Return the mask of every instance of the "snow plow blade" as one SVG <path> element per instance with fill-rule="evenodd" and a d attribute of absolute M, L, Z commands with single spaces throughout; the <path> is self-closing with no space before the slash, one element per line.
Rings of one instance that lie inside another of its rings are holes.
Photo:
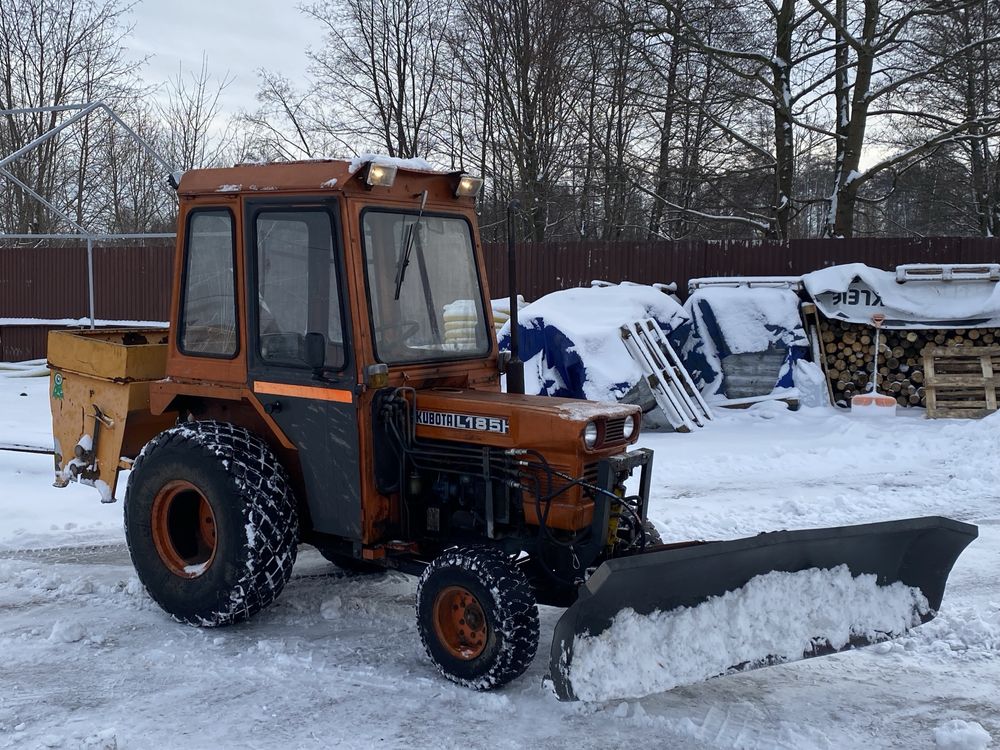
<path fill-rule="evenodd" d="M 927 600 L 929 611 L 912 610 L 910 617 L 923 623 L 933 618 L 939 609 L 949 573 L 962 550 L 978 536 L 978 527 L 942 517 L 927 517 L 834 528 L 769 532 L 738 540 L 665 545 L 603 563 L 580 589 L 577 601 L 567 609 L 556 625 L 550 652 L 550 675 L 559 700 L 578 700 L 571 681 L 575 646 L 578 638 L 594 638 L 610 628 L 618 612 L 632 608 L 639 616 L 693 607 L 742 588 L 756 577 L 773 572 L 795 573 L 812 569 L 831 570 L 846 566 L 852 578 L 872 573 L 879 588 L 899 582 L 920 591 Z M 818 656 L 886 640 L 890 635 L 862 639 L 852 634 L 849 642 L 835 649 L 826 639 L 816 639 L 800 658 Z M 728 666 L 708 677 L 797 659 L 767 657 Z M 773 616 L 781 618 L 782 601 L 773 601 Z M 636 660 L 642 660 L 643 653 L 635 653 Z"/>

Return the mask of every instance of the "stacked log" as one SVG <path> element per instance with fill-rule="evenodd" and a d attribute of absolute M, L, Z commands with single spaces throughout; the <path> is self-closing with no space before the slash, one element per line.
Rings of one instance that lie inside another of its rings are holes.
<path fill-rule="evenodd" d="M 885 330 L 880 333 L 879 372 L 877 378 L 879 392 L 895 397 L 899 406 L 925 406 L 924 393 L 923 350 L 927 345 L 952 347 L 1000 344 L 1000 328 L 980 328 L 975 329 Z M 848 323 L 820 318 L 820 347 L 835 403 L 848 406 L 851 396 L 867 392 L 874 366 L 874 349 L 875 329 L 869 325 Z"/>

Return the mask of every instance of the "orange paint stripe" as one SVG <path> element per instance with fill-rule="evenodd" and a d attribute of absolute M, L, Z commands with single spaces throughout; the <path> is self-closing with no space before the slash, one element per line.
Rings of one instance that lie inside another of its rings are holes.
<path fill-rule="evenodd" d="M 301 386 L 288 384 L 254 381 L 254 392 L 262 394 L 314 399 L 348 404 L 353 402 L 353 393 L 348 390 L 327 388 L 311 386 Z"/>

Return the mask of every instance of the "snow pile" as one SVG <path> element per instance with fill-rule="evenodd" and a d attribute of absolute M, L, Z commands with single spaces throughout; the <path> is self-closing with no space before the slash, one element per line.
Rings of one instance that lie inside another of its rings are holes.
<path fill-rule="evenodd" d="M 49 373 L 46 362 L 43 358 L 38 360 L 27 360 L 15 363 L 0 363 L 0 378 L 16 378 L 39 377 L 47 377 Z"/>
<path fill-rule="evenodd" d="M 800 302 L 796 293 L 788 289 L 760 287 L 711 287 L 695 290 L 685 304 L 685 309 L 693 321 L 696 334 L 704 343 L 704 361 L 691 360 L 690 367 L 705 395 L 724 394 L 726 390 L 723 374 L 722 360 L 732 355 L 761 353 L 776 349 L 786 351 L 785 361 L 776 377 L 775 389 L 786 389 L 794 386 L 793 372 L 795 363 L 807 355 L 808 342 L 800 315 Z"/>
<path fill-rule="evenodd" d="M 956 719 L 947 722 L 934 729 L 933 734 L 935 747 L 944 750 L 985 750 L 992 742 L 991 735 L 977 722 L 970 722 Z"/>
<path fill-rule="evenodd" d="M 575 641 L 573 659 L 569 667 L 572 687 L 579 698 L 590 701 L 607 700 L 613 697 L 639 697 L 726 673 L 739 665 L 758 666 L 770 660 L 795 661 L 824 640 L 837 650 L 847 645 L 853 635 L 875 639 L 901 634 L 920 622 L 919 615 L 928 612 L 927 600 L 918 590 L 899 583 L 879 587 L 875 575 L 852 576 L 845 565 L 829 570 L 811 569 L 794 573 L 772 572 L 754 578 L 742 588 L 708 600 L 698 606 L 642 616 L 627 608 L 617 615 L 611 627 L 598 636 L 582 636 Z"/>
<path fill-rule="evenodd" d="M 620 326 L 647 318 L 655 319 L 676 345 L 687 340 L 689 321 L 682 307 L 668 295 L 650 286 L 624 285 L 561 290 L 545 296 L 523 308 L 519 313 L 520 357 L 525 363 L 525 392 L 539 395 L 564 396 L 602 401 L 616 401 L 635 385 L 643 374 L 631 358 L 621 339 Z M 498 334 L 500 349 L 510 349 L 509 323 Z"/>
<path fill-rule="evenodd" d="M 947 322 L 971 325 L 994 326 L 1000 324 L 1000 284 L 988 281 L 909 281 L 903 284 L 897 283 L 895 273 L 856 263 L 830 267 L 804 275 L 802 279 L 805 288 L 826 316 L 862 323 L 869 323 L 872 311 L 881 311 L 889 318 L 888 327 L 900 327 L 895 324 L 926 323 L 926 327 L 938 327 Z"/>
<path fill-rule="evenodd" d="M 905 652 L 928 652 L 949 660 L 975 661 L 985 659 L 994 659 L 1000 656 L 1000 606 L 993 605 L 990 612 L 965 608 L 950 608 L 918 631 L 913 636 L 895 644 L 894 650 Z"/>

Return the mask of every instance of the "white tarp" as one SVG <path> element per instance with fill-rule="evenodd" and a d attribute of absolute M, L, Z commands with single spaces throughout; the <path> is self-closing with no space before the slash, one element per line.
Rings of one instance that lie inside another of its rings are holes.
<path fill-rule="evenodd" d="M 910 328 L 916 329 L 994 327 L 1000 326 L 1000 284 L 987 280 L 917 281 L 897 282 L 895 273 L 857 263 L 829 267 L 802 276 L 803 285 L 823 315 L 831 319 L 870 324 L 873 315 L 881 312 L 885 317 L 884 327 L 893 329 Z"/>

